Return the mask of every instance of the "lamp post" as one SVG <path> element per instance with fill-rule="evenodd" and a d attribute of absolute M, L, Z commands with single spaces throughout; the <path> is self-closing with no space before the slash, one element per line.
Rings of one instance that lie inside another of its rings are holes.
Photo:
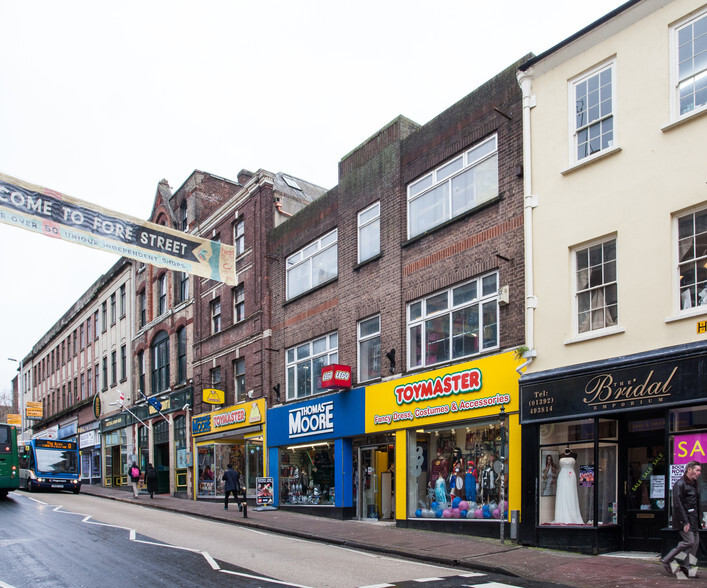
<path fill-rule="evenodd" d="M 501 406 L 499 415 L 500 435 L 500 447 L 499 458 L 501 462 L 500 483 L 500 502 L 499 506 L 500 534 L 500 541 L 503 545 L 505 541 L 505 459 L 506 431 L 505 427 L 506 419 L 505 407 Z"/>
<path fill-rule="evenodd" d="M 20 409 L 21 419 L 21 426 L 20 439 L 24 441 L 25 419 L 25 415 L 23 377 L 23 359 L 18 360 L 14 358 L 8 357 L 7 360 L 19 363 L 19 380 L 18 378 L 19 394 Z"/>

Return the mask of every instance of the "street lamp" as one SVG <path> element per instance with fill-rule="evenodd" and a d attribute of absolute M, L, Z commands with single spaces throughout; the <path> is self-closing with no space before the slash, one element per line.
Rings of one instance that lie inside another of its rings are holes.
<path fill-rule="evenodd" d="M 504 544 L 505 538 L 504 536 L 505 532 L 505 462 L 506 458 L 505 454 L 506 444 L 506 430 L 505 425 L 507 416 L 505 412 L 505 408 L 502 404 L 499 415 L 500 435 L 500 447 L 499 458 L 501 462 L 500 483 L 500 502 L 499 506 L 500 532 L 500 540 L 501 544 Z"/>
<path fill-rule="evenodd" d="M 7 360 L 19 363 L 19 377 L 18 381 L 19 391 L 20 411 L 21 417 L 21 430 L 20 437 L 22 441 L 24 439 L 25 421 L 24 391 L 23 372 L 23 359 L 18 360 L 14 358 L 8 357 Z"/>

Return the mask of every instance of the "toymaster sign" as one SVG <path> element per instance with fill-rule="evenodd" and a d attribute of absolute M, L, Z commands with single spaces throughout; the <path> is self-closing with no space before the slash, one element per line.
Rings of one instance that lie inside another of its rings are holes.
<path fill-rule="evenodd" d="M 513 351 L 494 356 L 418 374 L 413 376 L 366 387 L 366 432 L 389 430 L 497 414 L 503 405 L 507 411 L 518 410 L 518 374 L 515 369 L 519 364 Z"/>

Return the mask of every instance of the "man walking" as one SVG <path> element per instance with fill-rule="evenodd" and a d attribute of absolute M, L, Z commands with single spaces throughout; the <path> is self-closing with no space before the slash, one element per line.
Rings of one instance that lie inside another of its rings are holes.
<path fill-rule="evenodd" d="M 229 494 L 232 493 L 237 503 L 238 501 L 238 495 L 240 491 L 240 473 L 236 470 L 234 470 L 231 463 L 228 463 L 227 469 L 224 473 L 222 478 L 225 483 L 224 489 L 225 493 L 225 499 L 224 506 L 225 510 L 228 510 L 228 506 Z M 242 507 L 239 503 L 239 510 L 242 510 Z"/>
<path fill-rule="evenodd" d="M 662 559 L 663 566 L 668 573 L 675 574 L 678 579 L 687 579 L 687 577 L 697 577 L 697 560 L 696 556 L 699 546 L 699 531 L 702 519 L 698 481 L 701 474 L 701 464 L 696 461 L 690 461 L 686 466 L 684 474 L 675 484 L 673 488 L 673 527 L 679 531 L 681 539 L 677 546 Z"/>

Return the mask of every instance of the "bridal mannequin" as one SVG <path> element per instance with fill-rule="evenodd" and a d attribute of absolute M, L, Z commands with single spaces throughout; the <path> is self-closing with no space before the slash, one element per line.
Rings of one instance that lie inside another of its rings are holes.
<path fill-rule="evenodd" d="M 575 469 L 577 454 L 572 451 L 567 447 L 559 460 L 560 469 L 557 479 L 557 494 L 555 508 L 555 524 L 584 524 L 580 511 L 577 490 L 578 484 Z"/>

